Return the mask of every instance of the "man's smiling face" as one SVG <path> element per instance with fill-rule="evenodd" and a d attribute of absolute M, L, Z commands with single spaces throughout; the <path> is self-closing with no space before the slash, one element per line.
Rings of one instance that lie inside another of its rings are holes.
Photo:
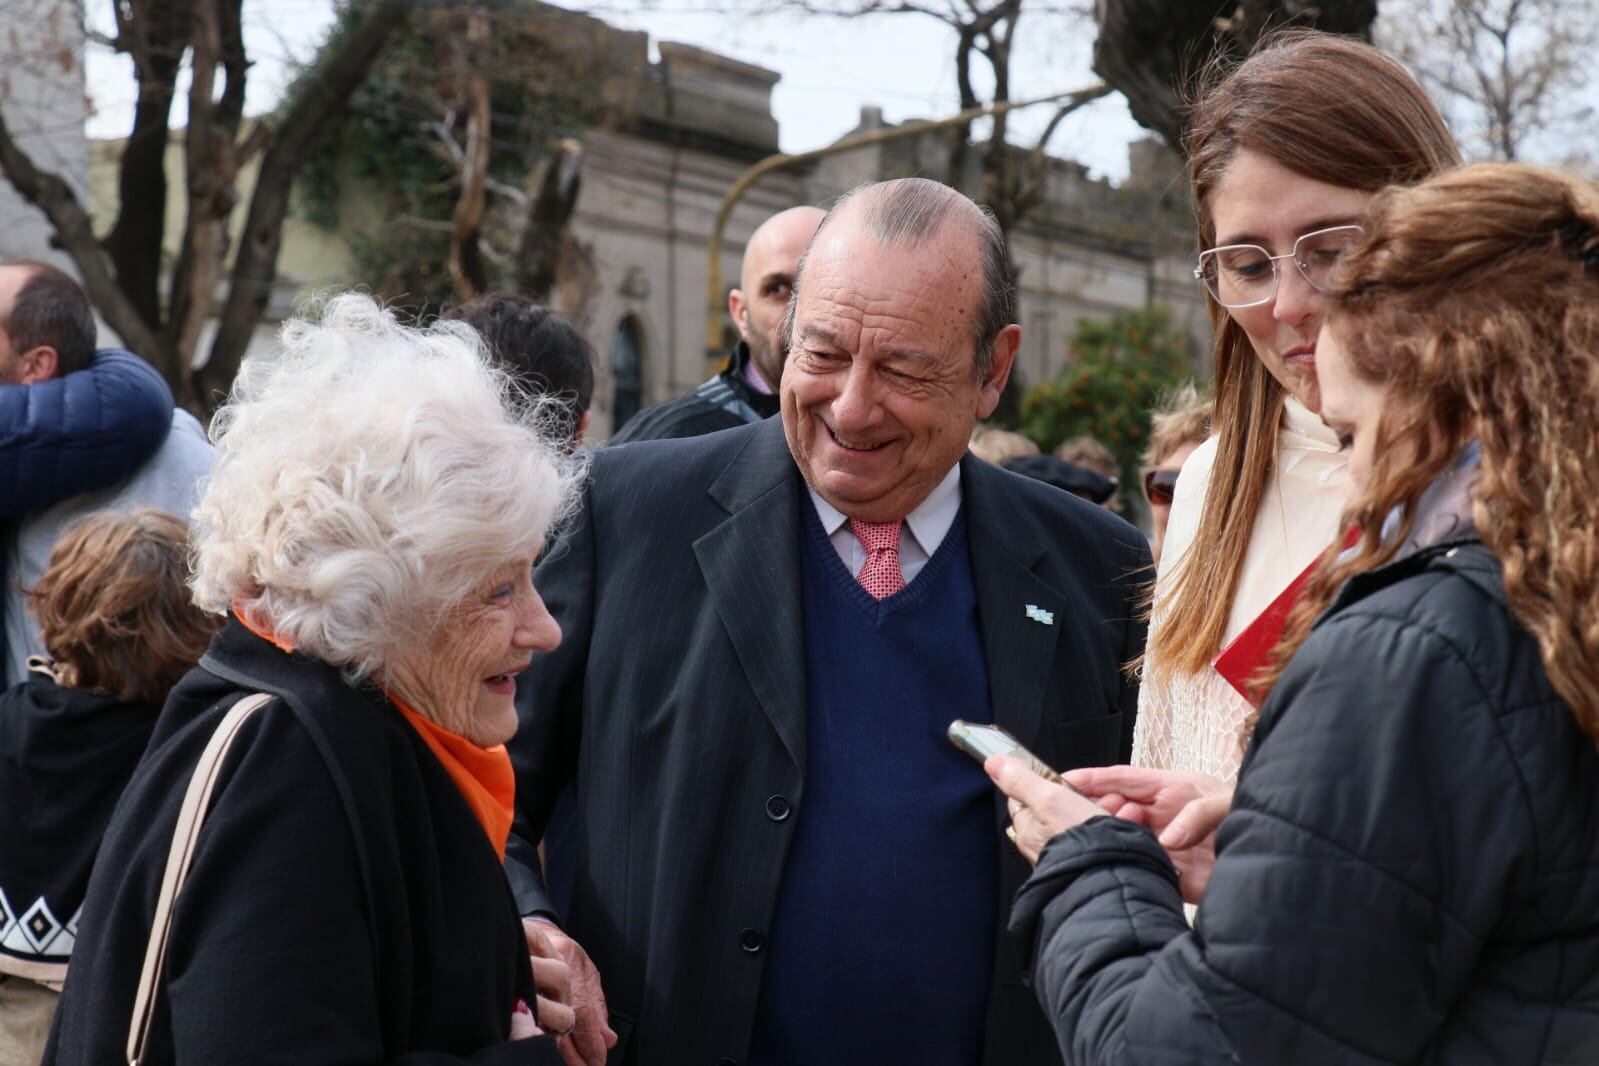
<path fill-rule="evenodd" d="M 882 246 L 858 222 L 859 205 L 850 205 L 822 230 L 811 247 L 794 308 L 792 343 L 781 386 L 782 416 L 790 450 L 809 485 L 841 513 L 867 522 L 901 519 L 922 502 L 964 453 L 974 422 L 992 412 L 1010 369 L 1012 344 L 1000 344 L 1003 353 L 983 380 L 978 377 L 972 327 L 983 296 L 981 256 L 976 234 L 954 221 L 919 246 Z"/>

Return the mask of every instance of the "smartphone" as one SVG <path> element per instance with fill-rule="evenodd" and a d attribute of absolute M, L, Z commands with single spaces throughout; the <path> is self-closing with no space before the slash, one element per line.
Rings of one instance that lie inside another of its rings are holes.
<path fill-rule="evenodd" d="M 1004 729 L 996 725 L 972 723 L 955 719 L 948 728 L 947 736 L 954 745 L 981 763 L 991 756 L 1002 755 L 1017 758 L 1040 776 L 1056 783 L 1064 783 L 1058 774 L 1029 751 Z"/>

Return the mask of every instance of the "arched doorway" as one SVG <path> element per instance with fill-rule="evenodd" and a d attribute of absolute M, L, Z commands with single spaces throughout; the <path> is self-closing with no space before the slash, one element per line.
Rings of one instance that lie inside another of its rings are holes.
<path fill-rule="evenodd" d="M 619 430 L 642 408 L 643 394 L 643 369 L 644 355 L 641 331 L 635 317 L 627 316 L 621 320 L 613 336 L 610 352 L 610 365 L 612 380 L 612 433 Z"/>

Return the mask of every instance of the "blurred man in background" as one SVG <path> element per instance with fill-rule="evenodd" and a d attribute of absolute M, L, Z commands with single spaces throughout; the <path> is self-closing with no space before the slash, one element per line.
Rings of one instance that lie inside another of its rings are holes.
<path fill-rule="evenodd" d="M 825 215 L 818 207 L 800 206 L 781 211 L 758 227 L 746 245 L 739 287 L 729 292 L 729 311 L 741 338 L 723 371 L 688 394 L 640 412 L 612 437 L 611 443 L 696 436 L 766 419 L 779 411 L 778 389 L 785 357 L 779 335 L 800 258 Z"/>

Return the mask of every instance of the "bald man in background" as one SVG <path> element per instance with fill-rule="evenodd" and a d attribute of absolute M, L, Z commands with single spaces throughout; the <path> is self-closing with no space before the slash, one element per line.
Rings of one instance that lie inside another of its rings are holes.
<path fill-rule="evenodd" d="M 729 292 L 729 311 L 741 338 L 723 371 L 689 393 L 642 411 L 612 436 L 611 443 L 692 437 L 763 420 L 777 413 L 780 403 L 775 389 L 782 376 L 783 352 L 779 339 L 781 323 L 786 312 L 798 262 L 825 215 L 818 207 L 798 206 L 776 214 L 757 228 L 746 245 L 739 287 Z"/>

